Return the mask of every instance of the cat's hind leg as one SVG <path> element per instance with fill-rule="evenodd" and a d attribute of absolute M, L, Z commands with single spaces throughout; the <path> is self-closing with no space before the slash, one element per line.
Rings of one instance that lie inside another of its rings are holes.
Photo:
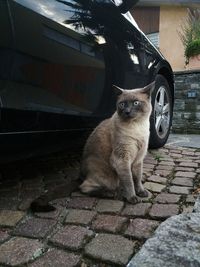
<path fill-rule="evenodd" d="M 89 196 L 104 197 L 112 197 L 116 194 L 116 190 L 118 186 L 118 182 L 115 180 L 113 178 L 111 183 L 111 178 L 109 179 L 106 175 L 106 177 L 102 175 L 100 176 L 96 174 L 95 174 L 87 177 L 79 187 L 81 192 L 87 194 L 91 195 Z"/>
<path fill-rule="evenodd" d="M 92 179 L 87 179 L 85 180 L 84 180 L 82 184 L 79 186 L 81 187 L 79 187 L 82 193 L 90 194 L 90 193 L 101 190 L 102 186 L 98 183 Z"/>

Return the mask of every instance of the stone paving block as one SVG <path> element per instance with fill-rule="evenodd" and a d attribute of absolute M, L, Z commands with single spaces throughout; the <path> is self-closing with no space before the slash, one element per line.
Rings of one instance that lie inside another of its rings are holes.
<path fill-rule="evenodd" d="M 4 210 L 0 210 L 0 225 L 3 226 L 13 227 L 14 226 L 24 217 L 25 213 L 21 211 Z"/>
<path fill-rule="evenodd" d="M 196 199 L 196 196 L 192 195 L 188 195 L 186 199 L 186 202 L 189 203 L 195 203 Z"/>
<path fill-rule="evenodd" d="M 41 257 L 36 260 L 36 261 L 29 265 L 31 267 L 77 267 L 80 262 L 81 258 L 81 256 L 79 255 L 73 254 L 75 253 L 60 250 L 56 249 L 51 249 Z"/>
<path fill-rule="evenodd" d="M 69 225 L 67 225 L 59 230 L 59 231 L 50 238 L 49 241 L 55 245 L 74 250 L 78 250 L 82 248 L 88 240 L 90 238 L 93 236 L 93 231 L 89 230 L 88 229 L 81 226 Z"/>
<path fill-rule="evenodd" d="M 103 213 L 119 213 L 122 209 L 124 205 L 124 202 L 118 200 L 104 199 L 100 199 L 97 204 L 96 209 L 98 212 Z"/>
<path fill-rule="evenodd" d="M 170 153 L 171 157 L 175 158 L 173 159 L 178 159 L 183 157 L 183 155 L 178 153 Z"/>
<path fill-rule="evenodd" d="M 184 167 L 191 167 L 189 168 L 194 167 L 194 168 L 198 167 L 198 163 L 190 162 L 182 162 L 178 165 Z"/>
<path fill-rule="evenodd" d="M 171 174 L 172 170 L 156 170 L 155 173 L 157 175 L 159 175 L 163 177 L 167 177 Z"/>
<path fill-rule="evenodd" d="M 182 186 L 193 187 L 193 180 L 189 178 L 180 178 L 178 177 L 174 179 L 171 181 L 171 184 L 178 185 Z"/>
<path fill-rule="evenodd" d="M 159 176 L 160 175 L 153 175 L 149 177 L 148 176 L 147 181 L 154 182 L 158 183 L 165 184 L 167 183 L 167 179 Z"/>
<path fill-rule="evenodd" d="M 130 205 L 132 204 L 127 204 L 124 210 L 123 209 L 122 215 L 132 216 L 137 217 L 135 216 L 140 216 L 142 217 L 146 215 L 151 206 L 151 203 L 136 203 L 138 204 Z"/>
<path fill-rule="evenodd" d="M 181 167 L 177 166 L 176 168 L 175 166 L 175 171 L 178 172 L 178 171 L 185 172 L 194 172 L 195 170 L 195 168 L 185 167 Z"/>
<path fill-rule="evenodd" d="M 11 239 L 5 243 L 3 243 L 0 247 L 0 265 L 3 264 L 11 266 L 21 266 L 41 254 L 44 246 L 42 243 L 37 240 L 29 239 L 20 237 L 16 237 Z"/>
<path fill-rule="evenodd" d="M 75 224 L 79 224 L 86 225 L 90 224 L 92 220 L 95 216 L 96 214 L 96 212 L 88 210 L 84 210 L 72 209 L 69 211 L 65 220 L 65 223 Z"/>
<path fill-rule="evenodd" d="M 144 162 L 144 163 L 143 167 L 147 169 L 151 169 L 149 170 L 154 169 L 155 165 L 153 164 L 149 164 Z"/>
<path fill-rule="evenodd" d="M 182 150 L 178 149 L 170 149 L 170 154 L 173 153 L 178 153 L 178 154 L 182 153 Z"/>
<path fill-rule="evenodd" d="M 157 164 L 157 160 L 154 159 L 150 157 L 146 157 L 144 160 L 144 164 L 149 164 L 156 165 Z"/>
<path fill-rule="evenodd" d="M 88 197 L 75 197 L 77 198 L 72 198 L 66 206 L 67 208 L 78 209 L 88 209 L 90 210 L 95 206 L 96 202 L 96 198 Z"/>
<path fill-rule="evenodd" d="M 189 213 L 193 212 L 194 206 L 189 205 L 191 206 L 185 206 L 185 205 L 181 208 L 183 208 L 182 213 Z"/>
<path fill-rule="evenodd" d="M 168 165 L 158 165 L 156 168 L 156 170 L 161 170 L 172 171 L 173 167 L 172 169 L 172 166 Z"/>
<path fill-rule="evenodd" d="M 104 262 L 105 261 L 111 262 L 113 264 L 121 265 L 125 266 L 133 253 L 134 252 L 135 242 L 128 240 L 128 239 L 118 235 L 106 234 L 98 234 L 85 248 L 85 252 L 87 256 L 97 259 Z"/>
<path fill-rule="evenodd" d="M 151 202 L 151 200 L 153 196 L 153 195 L 149 190 L 148 192 L 148 196 L 146 197 L 137 197 L 139 198 L 139 202 L 143 202 L 144 203 L 149 202 L 147 203 Z"/>
<path fill-rule="evenodd" d="M 150 182 L 146 182 L 145 181 L 144 188 L 153 192 L 155 192 L 159 193 L 167 186 L 162 184 Z"/>
<path fill-rule="evenodd" d="M 119 232 L 124 224 L 126 223 L 127 219 L 127 218 L 119 216 L 107 215 L 106 215 L 101 214 L 97 216 L 97 218 L 93 222 L 91 228 L 97 231 L 106 231 L 110 232 L 115 233 Z"/>
<path fill-rule="evenodd" d="M 190 151 L 187 150 L 183 151 L 182 150 L 182 155 L 187 155 L 191 156 L 195 155 L 194 151 Z"/>
<path fill-rule="evenodd" d="M 9 238 L 9 235 L 8 230 L 4 229 L 0 229 L 0 243 L 5 241 L 5 240 Z"/>
<path fill-rule="evenodd" d="M 148 169 L 143 169 L 143 175 L 147 176 L 148 177 L 152 175 L 153 173 L 153 171 Z"/>
<path fill-rule="evenodd" d="M 55 226 L 56 222 L 56 221 L 50 219 L 34 218 L 30 218 L 25 221 L 17 225 L 13 232 L 16 235 L 28 237 L 37 238 L 44 238 L 52 229 Z"/>
<path fill-rule="evenodd" d="M 186 195 L 190 194 L 191 187 L 190 189 L 190 187 L 178 186 L 170 186 L 169 191 L 171 193 L 177 194 L 181 194 L 185 195 L 186 193 Z"/>
<path fill-rule="evenodd" d="M 153 204 L 153 205 L 149 213 L 149 214 L 152 218 L 159 219 L 165 219 L 171 216 L 176 215 L 179 213 L 179 206 L 176 204 Z"/>
<path fill-rule="evenodd" d="M 171 161 L 163 161 L 159 162 L 159 165 L 163 165 L 171 167 L 172 170 L 172 166 L 175 166 L 175 163 L 170 160 Z"/>
<path fill-rule="evenodd" d="M 158 195 L 155 199 L 156 202 L 164 204 L 177 203 L 180 201 L 181 195 L 173 194 L 166 193 L 162 193 Z"/>
<path fill-rule="evenodd" d="M 175 177 L 179 177 L 190 178 L 195 178 L 196 174 L 195 172 L 184 172 L 178 171 L 175 175 Z"/>
<path fill-rule="evenodd" d="M 160 223 L 157 221 L 153 220 L 136 218 L 136 219 L 131 220 L 127 229 L 125 232 L 125 235 L 135 238 L 140 239 L 146 239 L 150 237 L 154 231 L 158 226 Z"/>

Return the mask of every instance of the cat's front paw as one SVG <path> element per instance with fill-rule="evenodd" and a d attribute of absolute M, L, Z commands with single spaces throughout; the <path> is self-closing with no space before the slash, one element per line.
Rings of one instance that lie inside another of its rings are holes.
<path fill-rule="evenodd" d="M 136 196 L 133 196 L 129 199 L 127 199 L 128 202 L 132 204 L 135 204 L 142 201 Z"/>
<path fill-rule="evenodd" d="M 140 197 L 148 197 L 149 195 L 149 191 L 145 189 L 139 192 L 137 192 L 137 195 Z"/>

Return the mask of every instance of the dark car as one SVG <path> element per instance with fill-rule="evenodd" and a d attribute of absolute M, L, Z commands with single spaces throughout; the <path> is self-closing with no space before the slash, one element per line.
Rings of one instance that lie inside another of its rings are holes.
<path fill-rule="evenodd" d="M 56 0 L 7 0 L 0 2 L 0 128 L 0 142 L 1 160 L 10 154 L 15 155 L 22 153 L 32 154 L 48 147 L 53 149 L 70 148 L 75 145 L 82 144 L 90 131 L 102 120 L 110 116 L 115 110 L 116 95 L 112 89 L 112 84 L 125 88 L 133 88 L 142 87 L 156 80 L 156 88 L 153 93 L 152 100 L 153 110 L 151 118 L 151 124 L 150 147 L 155 148 L 163 146 L 166 142 L 169 134 L 172 118 L 174 86 L 172 69 L 167 61 L 140 30 L 128 10 L 135 1 L 129 0 L 125 1 L 89 0 L 60 1 Z"/>

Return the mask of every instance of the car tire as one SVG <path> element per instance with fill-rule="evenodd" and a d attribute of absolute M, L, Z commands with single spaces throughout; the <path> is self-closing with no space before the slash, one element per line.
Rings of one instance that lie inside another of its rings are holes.
<path fill-rule="evenodd" d="M 158 74 L 156 77 L 155 82 L 155 88 L 152 94 L 152 113 L 150 119 L 150 132 L 149 147 L 152 148 L 159 148 L 165 145 L 169 136 L 172 119 L 173 108 L 172 107 L 172 95 L 169 84 L 165 77 L 162 75 Z"/>

